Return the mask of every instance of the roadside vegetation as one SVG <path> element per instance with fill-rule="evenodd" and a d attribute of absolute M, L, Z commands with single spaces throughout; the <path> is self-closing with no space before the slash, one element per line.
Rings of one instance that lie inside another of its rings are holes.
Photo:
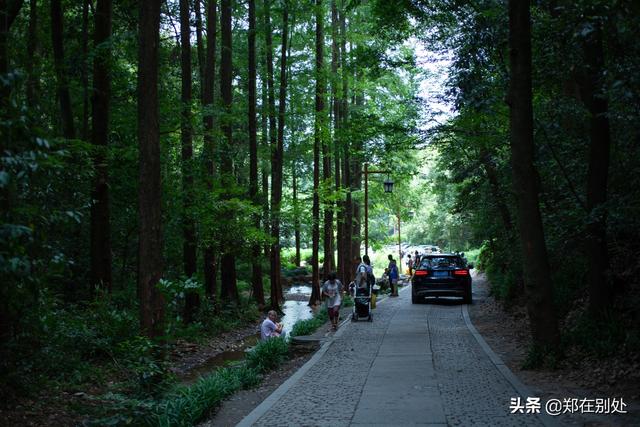
<path fill-rule="evenodd" d="M 640 55 L 633 31 L 639 24 L 636 5 L 626 2 L 592 1 L 563 2 L 444 2 L 438 5 L 411 0 L 399 8 L 377 1 L 376 13 L 382 27 L 399 36 L 414 35 L 450 61 L 446 97 L 457 113 L 429 129 L 422 173 L 427 176 L 426 183 L 405 198 L 419 197 L 422 202 L 404 229 L 408 242 L 435 244 L 446 250 L 465 251 L 469 259 L 477 255 L 469 249 L 479 249 L 476 265 L 487 273 L 494 295 L 508 308 L 526 307 L 518 312 L 529 318 L 531 340 L 528 367 L 557 366 L 564 356 L 572 356 L 575 363 L 587 358 L 619 357 L 622 364 L 633 365 L 633 357 L 640 349 L 640 274 L 638 223 L 640 208 L 639 179 L 640 149 L 636 125 L 640 110 L 637 71 L 640 67 Z M 523 129 L 516 120 L 519 116 L 528 121 Z M 521 24 L 509 22 L 519 16 Z"/>
<path fill-rule="evenodd" d="M 276 338 L 261 342 L 248 352 L 246 358 L 234 366 L 219 368 L 199 378 L 193 385 L 175 385 L 156 398 L 136 399 L 126 395 L 112 394 L 101 399 L 100 416 L 85 421 L 85 425 L 103 426 L 108 425 L 136 425 L 153 427 L 170 426 L 192 426 L 201 421 L 225 399 L 237 391 L 254 387 L 262 381 L 262 376 L 270 371 L 279 367 L 288 358 L 289 346 L 286 338 Z"/>

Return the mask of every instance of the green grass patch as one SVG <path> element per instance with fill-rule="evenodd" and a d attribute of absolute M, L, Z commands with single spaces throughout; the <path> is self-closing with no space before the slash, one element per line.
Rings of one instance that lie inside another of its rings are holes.
<path fill-rule="evenodd" d="M 178 426 L 192 426 L 202 420 L 226 398 L 241 389 L 253 388 L 260 383 L 264 374 L 279 367 L 288 356 L 289 347 L 286 338 L 274 338 L 258 343 L 247 355 L 244 362 L 234 367 L 219 368 L 211 374 L 200 378 L 195 384 L 177 386 L 162 399 L 158 401 L 149 399 L 143 400 L 130 399 L 120 395 L 112 395 L 104 396 L 111 401 L 109 411 L 115 415 L 91 421 L 86 424 L 95 426 L 114 425 L 134 425 L 159 427 Z"/>
<path fill-rule="evenodd" d="M 296 336 L 300 336 L 309 335 L 316 331 L 320 327 L 328 320 L 328 315 L 326 309 L 320 308 L 313 318 L 299 321 L 295 323 L 290 334 L 292 337 Z"/>

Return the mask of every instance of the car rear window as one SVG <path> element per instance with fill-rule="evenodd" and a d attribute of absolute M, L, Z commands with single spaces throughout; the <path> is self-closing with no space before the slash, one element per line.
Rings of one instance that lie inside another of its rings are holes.
<path fill-rule="evenodd" d="M 436 268 L 460 268 L 464 267 L 463 260 L 459 257 L 424 257 L 421 261 L 420 268 L 427 268 L 431 269 Z"/>

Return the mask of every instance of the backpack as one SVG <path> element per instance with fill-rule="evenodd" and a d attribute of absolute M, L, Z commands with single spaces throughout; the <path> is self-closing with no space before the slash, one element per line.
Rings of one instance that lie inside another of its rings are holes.
<path fill-rule="evenodd" d="M 367 271 L 367 282 L 368 286 L 373 287 L 375 284 L 375 278 L 374 274 L 370 271 Z"/>

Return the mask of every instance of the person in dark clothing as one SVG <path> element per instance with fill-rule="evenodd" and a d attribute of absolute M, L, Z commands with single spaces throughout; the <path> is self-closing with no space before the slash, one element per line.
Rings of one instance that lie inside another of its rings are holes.
<path fill-rule="evenodd" d="M 389 279 L 391 290 L 391 296 L 398 296 L 398 288 L 399 272 L 398 267 L 396 261 L 390 253 L 388 256 L 389 262 L 388 269 Z"/>

